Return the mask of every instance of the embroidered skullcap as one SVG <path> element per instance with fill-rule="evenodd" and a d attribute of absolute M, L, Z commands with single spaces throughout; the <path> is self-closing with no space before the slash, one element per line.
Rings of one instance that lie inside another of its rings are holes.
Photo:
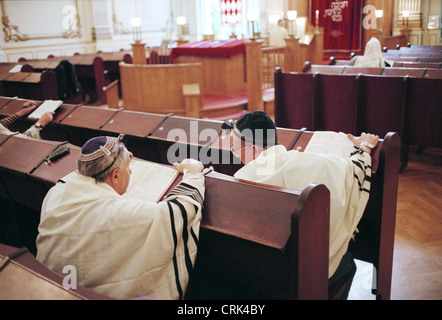
<path fill-rule="evenodd" d="M 265 112 L 261 111 L 254 111 L 245 114 L 240 117 L 237 121 L 233 122 L 233 132 L 240 138 L 244 141 L 265 147 L 273 146 L 277 144 L 277 134 L 276 127 L 273 121 Z"/>
<path fill-rule="evenodd" d="M 78 157 L 78 164 L 82 163 L 85 165 L 78 168 L 80 173 L 92 177 L 96 178 L 109 170 L 116 162 L 125 147 L 121 142 L 124 136 L 125 135 L 121 135 L 117 138 L 101 136 L 93 138 L 87 141 L 83 146 Z M 94 161 L 99 159 L 101 160 L 96 163 Z M 89 169 L 83 169 L 89 166 Z M 101 167 L 106 164 L 105 168 Z M 115 155 L 111 155 L 113 151 Z"/>
<path fill-rule="evenodd" d="M 100 137 L 96 137 L 89 140 L 85 143 L 81 149 L 78 160 L 82 162 L 87 162 L 95 160 L 103 156 L 110 156 L 115 144 L 118 144 L 119 142 L 117 138 L 101 136 Z"/>

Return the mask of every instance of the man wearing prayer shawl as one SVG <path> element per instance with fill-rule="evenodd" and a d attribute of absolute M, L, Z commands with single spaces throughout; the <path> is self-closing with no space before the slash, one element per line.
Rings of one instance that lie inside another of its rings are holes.
<path fill-rule="evenodd" d="M 373 37 L 367 42 L 363 56 L 356 56 L 351 59 L 350 64 L 352 66 L 372 68 L 377 68 L 392 67 L 393 63 L 383 58 L 383 55 L 380 42 L 377 38 Z"/>
<path fill-rule="evenodd" d="M 348 149 L 342 151 L 344 156 L 304 152 L 289 151 L 283 146 L 277 144 L 277 133 L 275 125 L 269 116 L 261 111 L 255 111 L 246 114 L 231 124 L 230 140 L 232 153 L 246 165 L 233 175 L 239 179 L 288 188 L 304 189 L 311 183 L 324 184 L 330 191 L 331 196 L 330 213 L 329 286 L 333 285 L 339 278 L 346 274 L 354 276 L 356 269 L 351 253 L 347 251 L 349 242 L 356 230 L 359 221 L 365 209 L 369 197 L 371 169 L 371 151 L 377 144 L 379 137 L 369 134 L 363 134 L 357 138 L 349 134 Z M 347 298 L 349 285 L 342 298 Z"/>
<path fill-rule="evenodd" d="M 184 296 L 196 256 L 202 205 L 205 191 L 202 164 L 198 161 L 187 159 L 180 164 L 176 163 L 175 167 L 184 174 L 181 183 L 171 191 L 165 200 L 158 203 L 124 197 L 130 180 L 131 170 L 129 166 L 132 156 L 119 138 L 105 137 L 95 137 L 84 144 L 77 160 L 77 170 L 62 179 L 49 191 L 42 204 L 41 219 L 37 241 L 37 259 L 52 270 L 62 275 L 66 266 L 73 266 L 76 271 L 78 284 L 114 298 L 125 299 L 141 296 L 157 299 L 180 299 Z"/>
<path fill-rule="evenodd" d="M 37 106 L 34 101 L 28 101 L 23 104 L 23 108 L 17 112 L 5 118 L 0 120 L 0 133 L 8 135 L 13 134 L 10 129 L 19 119 L 24 117 L 30 114 Z M 41 116 L 37 122 L 24 132 L 22 134 L 28 137 L 36 139 L 41 139 L 40 132 L 46 125 L 50 123 L 53 119 L 54 112 L 46 112 Z"/>

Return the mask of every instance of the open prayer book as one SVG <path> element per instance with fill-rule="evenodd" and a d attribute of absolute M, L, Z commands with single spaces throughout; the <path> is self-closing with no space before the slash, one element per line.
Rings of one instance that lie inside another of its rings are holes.
<path fill-rule="evenodd" d="M 60 100 L 47 100 L 40 104 L 29 116 L 28 114 L 28 118 L 36 120 L 38 120 L 44 113 L 49 112 L 53 112 L 64 102 Z"/>
<path fill-rule="evenodd" d="M 316 131 L 313 135 L 304 151 L 307 152 L 327 154 L 332 154 L 340 156 L 348 155 L 348 150 L 354 146 L 352 141 L 347 137 L 347 134 L 341 132 L 323 131 Z"/>
<path fill-rule="evenodd" d="M 175 181 L 179 174 L 178 170 L 174 167 L 136 159 L 132 159 L 130 165 L 132 172 L 129 185 L 127 191 L 124 195 L 125 197 L 145 200 L 155 202 L 159 202 L 170 187 Z"/>

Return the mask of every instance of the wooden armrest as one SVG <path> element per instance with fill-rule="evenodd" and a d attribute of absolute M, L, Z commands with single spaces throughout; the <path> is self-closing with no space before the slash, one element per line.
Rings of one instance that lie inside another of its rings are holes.
<path fill-rule="evenodd" d="M 117 109 L 119 106 L 119 101 L 118 84 L 119 80 L 115 80 L 107 86 L 103 86 L 103 91 L 105 94 L 107 103 L 109 108 Z"/>
<path fill-rule="evenodd" d="M 183 93 L 185 105 L 186 112 L 186 116 L 194 118 L 199 118 L 199 111 L 202 107 L 202 99 L 200 87 L 198 83 L 193 83 L 195 84 L 183 84 L 182 89 L 183 87 Z"/>
<path fill-rule="evenodd" d="M 103 87 L 103 91 L 107 91 L 110 90 L 118 85 L 119 80 L 116 80 L 114 81 L 108 85 Z"/>
<path fill-rule="evenodd" d="M 201 93 L 199 84 L 195 83 L 196 84 L 183 84 L 183 95 L 186 96 L 194 96 L 201 95 Z"/>

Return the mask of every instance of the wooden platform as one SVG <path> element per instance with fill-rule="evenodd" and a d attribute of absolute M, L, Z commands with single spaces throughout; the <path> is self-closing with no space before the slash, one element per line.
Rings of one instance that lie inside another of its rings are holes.
<path fill-rule="evenodd" d="M 247 111 L 247 106 L 248 102 L 247 91 L 244 91 L 233 94 L 220 95 L 214 94 L 207 94 L 203 95 L 203 108 L 200 112 L 201 117 L 216 120 L 220 120 L 235 119 L 239 117 Z"/>

